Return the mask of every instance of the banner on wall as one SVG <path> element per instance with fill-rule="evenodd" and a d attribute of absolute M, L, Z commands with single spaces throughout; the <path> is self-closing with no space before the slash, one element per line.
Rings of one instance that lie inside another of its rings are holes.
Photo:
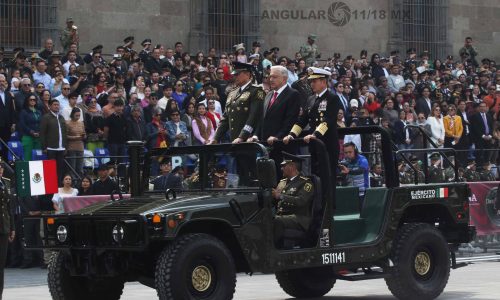
<path fill-rule="evenodd" d="M 500 233 L 500 202 L 497 195 L 500 182 L 497 181 L 493 182 L 473 182 L 468 184 L 471 190 L 471 196 L 469 200 L 470 206 L 470 223 L 476 227 L 477 235 L 486 235 Z"/>

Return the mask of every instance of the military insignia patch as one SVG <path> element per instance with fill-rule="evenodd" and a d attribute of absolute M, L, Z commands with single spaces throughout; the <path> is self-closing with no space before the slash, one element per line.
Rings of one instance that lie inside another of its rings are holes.
<path fill-rule="evenodd" d="M 238 98 L 243 101 L 248 99 L 250 95 L 250 92 L 245 92 Z"/>
<path fill-rule="evenodd" d="M 322 101 L 321 101 L 318 107 L 318 110 L 319 112 L 326 111 L 327 107 L 327 102 L 328 101 L 324 100 Z"/>
<path fill-rule="evenodd" d="M 312 185 L 311 183 L 307 183 L 304 185 L 304 189 L 306 192 L 310 192 L 312 189 Z"/>
<path fill-rule="evenodd" d="M 259 100 L 263 100 L 265 98 L 265 94 L 263 90 L 261 89 L 257 91 L 257 96 Z"/>

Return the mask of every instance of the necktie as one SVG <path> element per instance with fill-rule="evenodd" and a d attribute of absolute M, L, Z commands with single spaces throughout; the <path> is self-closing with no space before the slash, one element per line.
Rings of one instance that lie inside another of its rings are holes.
<path fill-rule="evenodd" d="M 344 111 L 346 111 L 348 107 L 347 106 L 347 101 L 343 95 L 342 93 L 340 96 L 344 107 Z"/>
<path fill-rule="evenodd" d="M 278 94 L 278 93 L 279 92 L 275 91 L 271 100 L 268 106 L 268 109 L 272 107 L 277 98 Z"/>
<path fill-rule="evenodd" d="M 485 128 L 485 135 L 489 135 L 489 129 L 485 113 L 481 113 L 483 120 L 483 121 Z"/>

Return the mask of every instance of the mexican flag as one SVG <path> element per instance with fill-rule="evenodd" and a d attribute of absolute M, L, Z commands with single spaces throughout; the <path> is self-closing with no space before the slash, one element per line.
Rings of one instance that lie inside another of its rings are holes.
<path fill-rule="evenodd" d="M 437 196 L 440 198 L 447 198 L 448 196 L 448 188 L 440 188 L 438 189 L 437 190 Z"/>
<path fill-rule="evenodd" d="M 41 161 L 16 161 L 17 192 L 20 197 L 50 194 L 58 193 L 58 181 L 56 164 L 56 160 L 45 160 Z"/>

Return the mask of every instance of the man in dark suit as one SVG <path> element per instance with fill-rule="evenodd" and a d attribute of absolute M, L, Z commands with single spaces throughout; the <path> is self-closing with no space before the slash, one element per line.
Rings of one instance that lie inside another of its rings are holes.
<path fill-rule="evenodd" d="M 460 166 L 465 168 L 467 160 L 468 154 L 468 150 L 471 144 L 470 136 L 471 130 L 470 125 L 471 125 L 470 121 L 470 117 L 466 111 L 466 101 L 461 99 L 458 103 L 458 107 L 457 114 L 461 119 L 462 124 L 463 128 L 462 134 L 459 141 L 456 146 L 456 149 L 459 150 L 456 155 L 457 155 L 457 161 L 460 165 Z"/>
<path fill-rule="evenodd" d="M 287 69 L 282 66 L 272 66 L 270 72 L 269 79 L 271 91 L 266 96 L 264 100 L 264 106 L 263 121 L 257 129 L 253 137 L 248 141 L 255 141 L 257 140 L 266 141 L 271 147 L 275 141 L 283 139 L 290 131 L 297 119 L 302 101 L 300 93 L 287 85 L 288 75 Z M 270 156 L 277 163 L 282 162 L 281 147 L 273 147 Z M 281 169 L 277 164 L 277 170 Z"/>
<path fill-rule="evenodd" d="M 486 103 L 482 102 L 479 106 L 479 112 L 472 116 L 470 121 L 471 123 L 472 137 L 475 145 L 476 151 L 476 162 L 482 166 L 484 162 L 489 160 L 490 152 L 488 151 L 492 146 L 493 136 L 492 138 L 493 130 L 493 121 L 491 115 L 488 114 L 488 108 Z"/>
<path fill-rule="evenodd" d="M 0 74 L 0 137 L 3 141 L 7 143 L 9 141 L 11 133 L 15 129 L 14 121 L 15 111 L 13 101 L 13 96 L 8 90 L 7 92 L 8 83 L 4 74 Z M 7 155 L 8 152 L 7 147 L 2 147 L 1 152 L 2 159 L 8 162 Z"/>
<path fill-rule="evenodd" d="M 415 109 L 417 114 L 422 113 L 424 113 L 426 119 L 429 115 L 431 111 L 432 106 L 432 102 L 430 98 L 430 88 L 425 86 L 422 90 L 422 94 L 420 98 L 417 99 Z"/>

